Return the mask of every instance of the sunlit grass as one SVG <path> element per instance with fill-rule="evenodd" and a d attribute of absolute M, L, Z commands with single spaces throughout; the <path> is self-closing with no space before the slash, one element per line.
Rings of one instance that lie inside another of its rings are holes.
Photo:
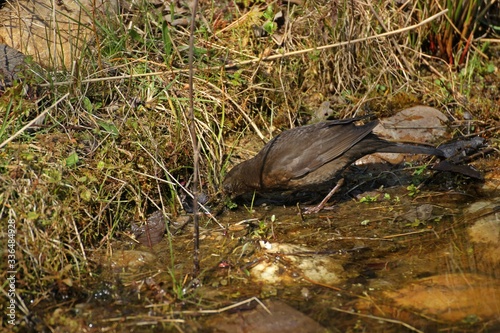
<path fill-rule="evenodd" d="M 182 213 L 182 192 L 176 182 L 188 185 L 192 180 L 192 153 L 188 128 L 187 49 L 188 33 L 185 27 L 167 22 L 169 16 L 176 18 L 185 14 L 163 13 L 149 4 L 141 3 L 126 15 L 95 16 L 94 37 L 70 62 L 72 66 L 43 75 L 45 86 L 35 102 L 23 97 L 21 85 L 14 86 L 2 96 L 0 103 L 0 143 L 6 140 L 65 94 L 70 95 L 46 115 L 43 122 L 24 132 L 0 151 L 1 223 L 11 216 L 18 222 L 20 293 L 29 295 L 35 305 L 45 299 L 55 280 L 77 287 L 103 263 L 93 261 L 92 255 L 99 249 L 112 254 L 114 241 L 123 240 L 132 222 L 144 222 L 152 212 L 162 208 L 172 219 Z M 306 1 L 301 5 L 273 6 L 272 11 L 285 11 L 288 22 L 278 31 L 284 42 L 279 44 L 271 36 L 256 38 L 252 24 L 262 26 L 270 16 L 268 6 L 261 2 L 240 6 L 229 12 L 220 10 L 214 2 L 202 9 L 196 35 L 195 68 L 195 100 L 196 130 L 200 144 L 202 192 L 215 199 L 219 192 L 222 179 L 237 159 L 248 159 L 269 139 L 283 129 L 307 123 L 313 110 L 326 99 L 338 98 L 332 107 L 339 118 L 357 115 L 366 111 L 385 115 L 405 106 L 421 103 L 446 107 L 457 120 L 464 109 L 461 96 L 471 97 L 478 67 L 489 73 L 484 58 L 472 49 L 468 50 L 463 69 L 457 72 L 444 61 L 423 53 L 421 47 L 430 31 L 423 28 L 411 32 L 332 49 L 240 66 L 239 62 L 371 36 L 411 25 L 415 18 L 407 12 L 418 12 L 417 19 L 428 17 L 437 11 L 419 2 L 406 11 L 395 10 L 392 0 L 371 4 L 347 1 Z M 171 276 L 171 292 L 179 299 L 184 298 L 184 271 L 175 271 L 173 256 L 171 266 L 165 268 Z M 471 30 L 471 15 L 456 16 L 464 22 L 465 37 Z M 463 57 L 465 43 L 453 47 L 453 59 Z M 482 112 L 479 103 L 472 106 L 473 111 Z"/>

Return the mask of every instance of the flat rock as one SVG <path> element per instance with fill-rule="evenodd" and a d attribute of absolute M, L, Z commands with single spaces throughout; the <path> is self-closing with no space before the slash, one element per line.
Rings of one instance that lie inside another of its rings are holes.
<path fill-rule="evenodd" d="M 243 333 L 249 332 L 256 333 L 287 333 L 291 332 L 314 333 L 328 332 L 329 331 L 312 319 L 281 301 L 275 300 L 265 300 L 264 304 L 270 312 L 269 314 L 262 306 L 258 305 L 252 309 L 231 314 L 222 313 L 211 318 L 207 321 L 205 327 L 214 329 L 218 332 Z"/>
<path fill-rule="evenodd" d="M 113 270 L 121 272 L 125 269 L 131 270 L 135 270 L 145 265 L 153 263 L 157 261 L 157 257 L 152 253 L 144 251 L 130 250 L 118 250 L 113 253 L 110 259 L 111 266 Z"/>
<path fill-rule="evenodd" d="M 381 119 L 379 125 L 374 129 L 374 133 L 384 138 L 392 140 L 419 143 L 433 143 L 445 137 L 447 128 L 446 126 L 447 118 L 442 112 L 432 107 L 420 105 L 405 109 L 399 112 L 392 117 Z"/>
<path fill-rule="evenodd" d="M 410 108 L 402 110 L 392 117 L 381 119 L 379 124 L 375 127 L 373 132 L 383 138 L 390 141 L 396 141 L 408 143 L 423 144 L 434 144 L 447 138 L 446 125 L 447 118 L 442 112 L 434 108 L 427 106 L 415 106 Z M 397 164 L 401 163 L 405 160 L 413 160 L 413 155 L 392 153 L 378 153 L 361 158 L 357 164 L 378 163 L 385 161 L 393 164 Z"/>
<path fill-rule="evenodd" d="M 492 269 L 496 265 L 500 265 L 500 198 L 493 201 L 479 201 L 474 203 L 467 209 L 466 213 L 465 220 L 472 224 L 467 230 L 469 236 L 474 246 L 474 257 L 477 263 L 480 267 Z"/>
<path fill-rule="evenodd" d="M 317 251 L 303 246 L 283 243 L 275 243 L 261 242 L 264 249 L 266 259 L 261 261 L 250 270 L 251 276 L 256 280 L 268 284 L 285 283 L 292 283 L 294 280 L 302 278 L 313 282 L 325 284 L 336 284 L 342 281 L 344 271 L 341 260 L 333 258 L 327 255 L 318 254 Z"/>
<path fill-rule="evenodd" d="M 457 322 L 466 320 L 473 317 L 485 321 L 500 317 L 500 281 L 489 277 L 476 274 L 466 273 L 454 273 L 438 275 L 418 280 L 399 290 L 395 291 L 385 292 L 384 295 L 393 300 L 397 306 L 413 310 L 425 316 L 432 316 L 444 321 Z"/>
<path fill-rule="evenodd" d="M 95 0 L 96 9 L 92 9 L 95 1 L 89 0 L 78 1 L 74 0 L 57 1 L 45 0 L 17 0 L 15 1 L 6 1 L 0 11 L 0 42 L 9 46 L 26 55 L 32 56 L 34 61 L 45 67 L 54 68 L 69 67 L 74 60 L 78 60 L 81 51 L 92 36 L 93 19 L 89 14 L 94 12 L 97 16 L 108 13 L 115 13 L 118 6 L 118 0 Z"/>

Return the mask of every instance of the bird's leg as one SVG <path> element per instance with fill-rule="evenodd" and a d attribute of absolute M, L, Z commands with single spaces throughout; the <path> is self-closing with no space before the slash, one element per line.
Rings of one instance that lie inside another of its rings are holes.
<path fill-rule="evenodd" d="M 304 210 L 304 214 L 310 214 L 317 213 L 323 209 L 326 204 L 334 194 L 338 192 L 338 191 L 343 184 L 345 179 L 341 178 L 337 183 L 335 186 L 328 194 L 317 206 L 311 207 L 306 207 Z"/>

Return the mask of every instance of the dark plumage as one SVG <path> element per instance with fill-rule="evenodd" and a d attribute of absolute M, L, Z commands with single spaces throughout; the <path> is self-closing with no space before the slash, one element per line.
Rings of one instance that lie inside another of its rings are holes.
<path fill-rule="evenodd" d="M 268 142 L 256 156 L 235 166 L 226 176 L 223 182 L 224 192 L 234 197 L 251 191 L 264 192 L 270 192 L 284 190 L 317 190 L 319 186 L 329 184 L 347 167 L 355 161 L 363 156 L 377 152 L 422 154 L 442 156 L 442 151 L 436 148 L 420 145 L 414 145 L 391 142 L 382 139 L 371 132 L 377 124 L 377 120 L 357 127 L 354 123 L 358 118 L 327 121 L 295 128 L 283 132 Z"/>

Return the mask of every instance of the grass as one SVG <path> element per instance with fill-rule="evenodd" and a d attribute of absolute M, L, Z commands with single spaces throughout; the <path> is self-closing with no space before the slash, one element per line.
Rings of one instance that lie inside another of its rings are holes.
<path fill-rule="evenodd" d="M 121 239 L 132 221 L 144 221 L 154 210 L 163 209 L 172 220 L 181 213 L 179 183 L 190 184 L 193 164 L 187 117 L 187 28 L 171 25 L 166 21 L 189 16 L 179 8 L 163 8 L 166 14 L 144 2 L 127 14 L 102 16 L 93 12 L 94 23 L 93 38 L 65 71 L 51 71 L 30 77 L 8 89 L 0 99 L 0 141 L 14 139 L 0 149 L 1 224 L 13 217 L 17 224 L 18 293 L 34 304 L 55 300 L 49 295 L 55 284 L 85 288 L 86 278 L 100 266 L 90 258 L 97 249 L 112 253 L 114 240 Z M 304 124 L 310 119 L 312 110 L 333 96 L 341 96 L 342 103 L 333 106 L 339 118 L 359 115 L 364 107 L 379 115 L 387 115 L 406 106 L 423 103 L 447 110 L 462 134 L 467 130 L 460 124 L 466 111 L 483 120 L 499 119 L 498 105 L 480 98 L 481 87 L 498 97 L 498 86 L 487 83 L 489 61 L 466 42 L 478 17 L 476 7 L 465 8 L 461 17 L 456 11 L 451 22 L 463 21 L 459 42 L 451 48 L 453 62 L 465 66 L 458 72 L 445 61 L 423 52 L 422 46 L 435 27 L 425 26 L 404 33 L 325 50 L 317 50 L 272 61 L 257 61 L 264 55 L 283 54 L 376 35 L 410 25 L 436 13 L 435 2 L 429 7 L 419 2 L 414 7 L 401 10 L 392 7 L 392 1 L 381 1 L 375 4 L 347 1 L 307 1 L 299 6 L 291 4 L 271 7 L 260 1 L 236 4 L 202 2 L 195 40 L 195 97 L 196 131 L 200 143 L 202 191 L 210 197 L 216 197 L 224 174 L 236 158 L 246 159 L 254 154 L 262 144 L 282 129 Z M 252 24 L 261 25 L 269 18 L 271 9 L 284 11 L 288 21 L 277 31 L 284 36 L 284 43 L 278 46 L 271 36 L 258 38 L 253 35 Z M 41 93 L 35 100 L 22 95 L 22 88 L 40 85 L 40 76 L 46 81 Z M 182 284 L 177 279 L 187 272 L 176 272 L 172 261 L 172 287 L 177 298 L 182 298 Z M 16 132 L 49 107 L 43 121 L 12 138 Z M 450 58 L 450 29 L 445 33 L 446 55 Z M 248 65 L 237 65 L 246 61 L 256 61 Z M 476 132 L 486 125 L 477 123 Z M 438 23 L 452 27 L 448 20 Z"/>

